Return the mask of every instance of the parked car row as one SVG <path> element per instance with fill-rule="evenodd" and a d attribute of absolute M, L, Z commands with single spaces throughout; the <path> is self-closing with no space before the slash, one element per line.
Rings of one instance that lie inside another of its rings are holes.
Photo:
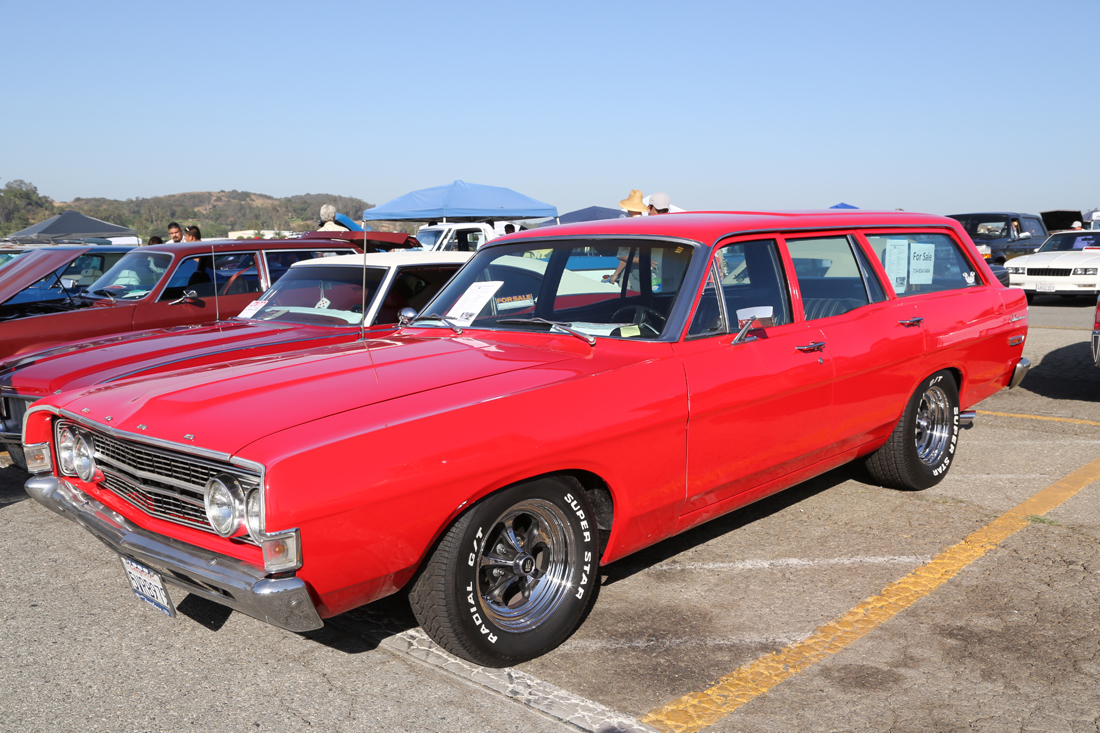
<path fill-rule="evenodd" d="M 855 212 L 792 214 L 679 214 L 558 226 L 491 239 L 474 254 L 427 252 L 313 259 L 295 264 L 271 287 L 272 257 L 299 252 L 291 245 L 215 245 L 214 252 L 135 250 L 90 286 L 84 308 L 21 320 L 44 320 L 99 310 L 105 316 L 135 302 L 170 309 L 207 307 L 217 295 L 223 309 L 240 287 L 239 317 L 212 325 L 96 338 L 23 353 L 0 364 L 5 443 L 21 439 L 30 495 L 116 550 L 136 596 L 171 617 L 177 591 L 194 594 L 294 632 L 317 629 L 324 619 L 404 589 L 425 632 L 452 653 L 481 664 L 502 666 L 533 658 L 560 644 L 580 623 L 597 593 L 599 567 L 849 461 L 860 459 L 883 485 L 919 490 L 941 481 L 954 461 L 960 429 L 974 419 L 973 404 L 1023 379 L 1028 315 L 1024 292 L 1002 286 L 956 220 L 916 214 Z M 157 321 L 134 310 L 115 333 Z M 191 277 L 202 268 L 210 275 L 201 295 Z"/>

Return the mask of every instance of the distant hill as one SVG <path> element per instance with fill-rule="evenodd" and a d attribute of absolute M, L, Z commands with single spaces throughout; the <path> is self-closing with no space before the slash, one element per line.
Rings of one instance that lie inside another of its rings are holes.
<path fill-rule="evenodd" d="M 363 210 L 374 206 L 358 198 L 327 194 L 306 194 L 279 198 L 245 191 L 189 192 L 156 197 L 119 200 L 100 198 L 76 198 L 69 202 L 55 202 L 39 193 L 34 185 L 24 181 L 11 181 L 0 190 L 0 236 L 7 235 L 69 208 L 99 219 L 135 229 L 144 240 L 156 234 L 167 241 L 167 225 L 174 221 L 186 226 L 197 225 L 205 239 L 225 237 L 229 231 L 256 229 L 291 231 L 308 231 L 316 228 L 321 205 L 333 204 L 339 212 L 358 220 Z"/>

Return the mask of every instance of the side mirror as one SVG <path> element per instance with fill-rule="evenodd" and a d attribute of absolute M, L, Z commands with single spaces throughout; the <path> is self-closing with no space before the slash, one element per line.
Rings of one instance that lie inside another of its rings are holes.
<path fill-rule="evenodd" d="M 76 279 L 68 278 L 62 278 L 61 281 L 62 288 L 66 290 L 72 290 L 76 288 L 78 284 Z"/>
<path fill-rule="evenodd" d="M 1029 231 L 1025 231 L 1021 233 L 1020 233 L 1018 237 L 1020 239 L 1030 239 L 1032 235 Z"/>
<path fill-rule="evenodd" d="M 399 310 L 398 318 L 399 326 L 403 327 L 408 325 L 417 317 L 417 311 L 408 306 Z"/>
<path fill-rule="evenodd" d="M 737 309 L 736 314 L 739 330 L 731 345 L 747 342 L 756 339 L 746 334 L 753 328 L 766 328 L 774 325 L 774 311 L 772 306 L 758 306 L 749 308 Z"/>
<path fill-rule="evenodd" d="M 198 299 L 196 290 L 185 290 L 180 298 L 169 303 L 169 305 L 173 305 L 194 302 Z"/>

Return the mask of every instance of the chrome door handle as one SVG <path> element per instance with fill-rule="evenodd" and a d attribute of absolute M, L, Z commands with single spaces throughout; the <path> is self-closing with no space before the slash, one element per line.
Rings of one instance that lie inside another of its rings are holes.
<path fill-rule="evenodd" d="M 825 342 L 812 342 L 807 345 L 797 346 L 796 349 L 801 352 L 813 352 L 822 351 L 826 345 Z"/>
<path fill-rule="evenodd" d="M 900 320 L 899 324 L 907 327 L 912 326 L 919 326 L 923 321 L 923 317 L 916 317 L 908 319 Z"/>

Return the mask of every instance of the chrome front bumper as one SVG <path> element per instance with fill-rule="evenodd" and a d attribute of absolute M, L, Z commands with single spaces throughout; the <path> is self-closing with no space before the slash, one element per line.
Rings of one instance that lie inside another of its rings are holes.
<path fill-rule="evenodd" d="M 296 632 L 303 632 L 321 628 L 323 624 L 311 600 L 305 582 L 296 577 L 275 579 L 265 577 L 263 570 L 230 557 L 196 547 L 141 529 L 119 514 L 80 491 L 67 482 L 52 476 L 36 476 L 27 481 L 25 488 L 31 497 L 54 512 L 75 522 L 114 550 L 158 571 L 166 582 L 192 593 L 278 627 Z"/>

